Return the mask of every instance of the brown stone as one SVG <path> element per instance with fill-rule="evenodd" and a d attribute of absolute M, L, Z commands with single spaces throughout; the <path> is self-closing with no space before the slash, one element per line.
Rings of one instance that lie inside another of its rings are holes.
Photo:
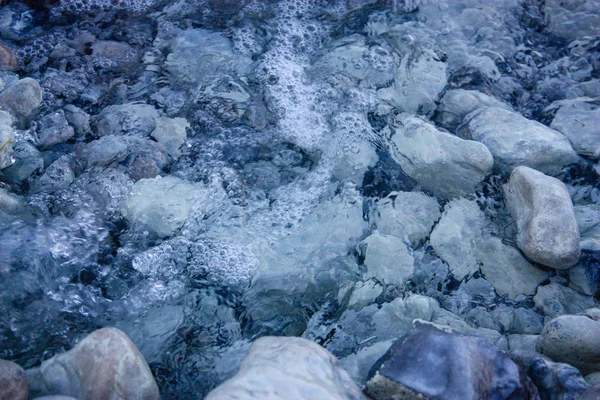
<path fill-rule="evenodd" d="M 16 56 L 12 50 L 4 44 L 0 43 L 0 69 L 15 70 L 18 66 L 18 62 Z"/>
<path fill-rule="evenodd" d="M 29 395 L 29 388 L 28 379 L 26 373 L 20 366 L 12 362 L 4 360 L 0 360 L 0 400 L 26 400 Z"/>
<path fill-rule="evenodd" d="M 37 395 L 59 394 L 74 397 L 81 400 L 126 400 L 130 399 L 149 400 L 159 400 L 159 394 L 158 387 L 146 362 L 135 346 L 125 334 L 116 328 L 104 328 L 93 332 L 89 335 L 70 351 L 58 355 L 42 363 L 38 373 L 32 375 L 40 382 L 35 382 Z"/>

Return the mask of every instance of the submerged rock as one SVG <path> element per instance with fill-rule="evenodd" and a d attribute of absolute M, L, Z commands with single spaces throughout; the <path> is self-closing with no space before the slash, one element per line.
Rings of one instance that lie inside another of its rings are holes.
<path fill-rule="evenodd" d="M 538 339 L 537 346 L 538 351 L 558 362 L 567 363 L 579 369 L 584 374 L 600 371 L 600 309 L 591 309 L 579 315 L 566 315 L 560 316 L 546 323 Z"/>
<path fill-rule="evenodd" d="M 65 353 L 59 354 L 48 360 L 44 361 L 39 369 L 29 370 L 33 394 L 42 395 L 58 394 L 74 397 L 83 400 L 98 400 L 113 399 L 117 400 L 136 399 L 159 400 L 159 392 L 149 367 L 135 346 L 124 333 L 115 328 L 104 328 L 93 332 L 80 342 L 71 350 Z"/>
<path fill-rule="evenodd" d="M 466 276 L 471 275 L 481 269 L 486 278 L 495 288 L 499 295 L 508 294 L 509 298 L 514 298 L 520 294 L 533 295 L 538 285 L 547 278 L 547 273 L 534 267 L 514 248 L 503 243 L 500 238 L 491 235 L 485 215 L 474 202 L 463 199 L 457 199 L 448 203 L 441 219 L 432 232 L 430 239 L 430 243 L 437 255 L 445 261 L 456 279 L 461 280 Z"/>
<path fill-rule="evenodd" d="M 68 124 L 63 110 L 61 110 L 49 114 L 41 118 L 39 122 L 40 126 L 37 135 L 39 143 L 38 147 L 45 148 L 49 148 L 53 146 L 67 141 L 73 137 L 75 133 L 73 128 Z"/>
<path fill-rule="evenodd" d="M 111 163 L 124 161 L 128 153 L 128 147 L 123 138 L 115 135 L 108 135 L 85 144 L 80 153 L 81 159 L 88 163 L 89 166 L 106 166 L 111 164 Z"/>
<path fill-rule="evenodd" d="M 381 235 L 378 231 L 374 233 L 362 241 L 358 246 L 359 252 L 364 259 L 364 265 L 367 270 L 364 275 L 364 279 L 369 279 L 374 278 L 379 282 L 383 284 L 390 284 L 402 286 L 408 278 L 412 275 L 414 268 L 414 260 L 407 246 L 402 239 L 394 236 Z"/>
<path fill-rule="evenodd" d="M 579 99 L 559 101 L 558 104 L 553 104 L 558 110 L 550 126 L 565 135 L 572 144 L 574 149 L 580 154 L 590 156 L 596 158 L 600 158 L 600 107 L 594 99 L 584 98 L 577 98 Z"/>
<path fill-rule="evenodd" d="M 437 130 L 433 125 L 417 117 L 402 113 L 395 121 L 395 125 L 389 133 L 389 140 L 390 152 L 395 161 L 400 165 L 405 173 L 420 183 L 429 190 L 439 195 L 448 197 L 463 196 L 473 193 L 476 187 L 492 170 L 494 160 L 491 154 L 485 146 L 478 142 L 460 139 L 459 137 Z"/>
<path fill-rule="evenodd" d="M 385 198 L 377 201 L 374 208 L 369 215 L 369 220 L 376 224 L 377 229 L 381 234 L 395 236 L 404 240 L 416 246 L 429 235 L 435 222 L 441 217 L 440 207 L 436 199 L 419 192 L 393 192 Z"/>
<path fill-rule="evenodd" d="M 253 400 L 274 400 L 278 399 L 299 400 L 329 399 L 334 400 L 363 400 L 367 399 L 339 364 L 338 360 L 326 350 L 318 345 L 305 339 L 288 337 L 263 337 L 253 342 L 248 353 L 241 363 L 237 373 L 208 394 L 205 400 L 233 400 L 238 399 Z"/>
<path fill-rule="evenodd" d="M 176 159 L 181 155 L 181 147 L 185 141 L 187 136 L 187 131 L 190 126 L 185 118 L 169 118 L 161 117 L 156 122 L 156 127 L 151 134 L 151 136 L 165 147 L 170 156 Z"/>
<path fill-rule="evenodd" d="M 600 11 L 596 0 L 582 0 L 574 2 L 566 2 L 559 0 L 546 0 L 544 8 L 545 21 L 550 32 L 562 37 L 572 40 L 584 36 L 597 35 L 597 28 L 600 24 Z"/>
<path fill-rule="evenodd" d="M 25 370 L 15 363 L 5 360 L 0 360 L 0 400 L 27 400 L 29 395 L 29 385 L 27 375 Z"/>
<path fill-rule="evenodd" d="M 530 168 L 522 166 L 514 169 L 509 182 L 504 188 L 507 205 L 517 225 L 517 244 L 527 257 L 546 266 L 558 269 L 566 269 L 576 264 L 580 257 L 580 234 L 570 195 L 565 185 L 557 179 Z"/>
<path fill-rule="evenodd" d="M 464 138 L 481 142 L 488 148 L 494 158 L 494 170 L 504 175 L 510 174 L 515 167 L 526 166 L 547 173 L 557 172 L 565 166 L 577 162 L 579 158 L 564 135 L 535 121 L 529 120 L 517 113 L 499 107 L 487 107 L 474 111 L 466 116 L 464 125 L 458 130 L 458 134 Z"/>
<path fill-rule="evenodd" d="M 461 125 L 465 117 L 470 113 L 476 110 L 487 107 L 497 107 L 512 111 L 512 108 L 499 100 L 480 92 L 472 90 L 457 89 L 447 91 L 442 98 L 436 111 L 435 118 L 436 122 L 449 130 L 454 131 Z"/>
<path fill-rule="evenodd" d="M 119 135 L 146 137 L 156 128 L 156 122 L 159 117 L 159 115 L 155 108 L 146 104 L 131 103 L 127 104 L 117 105 L 107 107 L 97 116 L 93 118 L 93 124 L 99 137 L 112 134 Z"/>
<path fill-rule="evenodd" d="M 166 67 L 174 79 L 187 85 L 204 83 L 215 77 L 229 74 L 240 75 L 247 75 L 250 71 L 251 59 L 238 54 L 234 53 L 230 41 L 220 33 L 202 29 L 187 29 L 175 37 L 171 45 L 172 52 L 167 56 Z"/>
<path fill-rule="evenodd" d="M 405 54 L 395 74 L 393 86 L 376 91 L 379 98 L 406 112 L 424 114 L 433 111 L 435 101 L 447 83 L 447 65 L 435 51 L 428 49 L 421 49 L 412 53 Z"/>
<path fill-rule="evenodd" d="M 208 197 L 208 190 L 201 184 L 189 183 L 172 176 L 149 179 L 142 179 L 135 183 L 132 189 L 132 193 L 122 206 L 122 214 L 130 223 L 148 228 L 161 237 L 167 237 L 173 235 L 183 225 L 195 206 L 196 206 Z"/>
<path fill-rule="evenodd" d="M 390 348 L 386 354 L 373 368 L 372 375 L 367 384 L 366 393 L 374 400 L 402 399 L 415 400 L 424 398 L 473 400 L 486 398 L 503 399 L 539 399 L 537 390 L 515 363 L 486 339 L 472 336 L 463 336 L 448 328 L 427 323 L 416 321 L 413 330 L 405 337 Z"/>

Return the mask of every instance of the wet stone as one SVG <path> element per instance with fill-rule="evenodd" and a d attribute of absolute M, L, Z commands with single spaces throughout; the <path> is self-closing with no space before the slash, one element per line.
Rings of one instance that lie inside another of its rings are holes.
<path fill-rule="evenodd" d="M 80 342 L 71 350 L 44 361 L 39 369 L 30 370 L 29 375 L 32 382 L 32 393 L 39 395 L 60 394 L 86 400 L 142 398 L 150 400 L 159 399 L 158 388 L 147 364 L 135 346 L 124 333 L 115 328 L 105 328 L 93 332 Z"/>
<path fill-rule="evenodd" d="M 537 391 L 514 363 L 486 339 L 460 335 L 448 328 L 417 321 L 411 333 L 392 346 L 381 360 L 374 365 L 372 375 L 367 384 L 366 393 L 373 399 L 403 398 L 408 399 L 433 398 L 444 398 L 479 399 L 491 396 L 499 399 L 536 397 Z"/>
<path fill-rule="evenodd" d="M 27 375 L 23 369 L 18 365 L 12 362 L 5 360 L 0 360 L 0 399 L 5 400 L 24 400 L 28 399 L 29 391 L 29 385 Z"/>
<path fill-rule="evenodd" d="M 576 264 L 580 256 L 580 235 L 570 195 L 563 183 L 557 179 L 530 168 L 521 166 L 512 171 L 509 183 L 505 187 L 504 192 L 507 199 L 507 205 L 517 225 L 517 244 L 527 257 L 546 266 L 558 269 L 566 269 Z"/>
<path fill-rule="evenodd" d="M 0 92 L 0 104 L 8 109 L 15 114 L 18 118 L 26 120 L 30 119 L 40 107 L 42 103 L 42 90 L 38 82 L 32 78 L 23 78 L 7 88 L 4 91 Z"/>

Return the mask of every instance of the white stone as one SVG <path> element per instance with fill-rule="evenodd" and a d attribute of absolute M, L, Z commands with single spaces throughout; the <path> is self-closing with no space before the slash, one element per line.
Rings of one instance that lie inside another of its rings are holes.
<path fill-rule="evenodd" d="M 205 400 L 312 400 L 319 399 L 342 400 L 367 400 L 365 396 L 339 364 L 338 360 L 326 350 L 318 345 L 306 339 L 291 337 L 263 337 L 253 342 L 247 355 L 241 362 L 237 373 L 208 394 Z"/>

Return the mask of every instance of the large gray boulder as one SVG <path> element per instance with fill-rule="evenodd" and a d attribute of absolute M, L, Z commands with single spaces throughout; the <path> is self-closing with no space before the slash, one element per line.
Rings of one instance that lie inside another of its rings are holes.
<path fill-rule="evenodd" d="M 373 375 L 367 383 L 366 393 L 374 400 L 403 399 L 409 400 L 426 399 L 458 400 L 499 399 L 538 399 L 537 390 L 525 375 L 521 373 L 518 366 L 506 355 L 485 338 L 461 335 L 447 327 L 416 321 L 413 330 L 405 337 L 390 348 L 384 357 L 374 367 Z"/>
<path fill-rule="evenodd" d="M 337 359 L 325 349 L 315 343 L 305 339 L 290 337 L 262 337 L 254 342 L 245 358 L 243 359 L 235 376 L 226 381 L 208 394 L 204 400 L 309 400 L 320 399 L 343 400 L 363 400 L 367 399 L 345 371 L 341 367 Z"/>
<path fill-rule="evenodd" d="M 8 109 L 16 116 L 20 119 L 27 120 L 32 117 L 42 104 L 42 90 L 38 82 L 32 78 L 23 78 L 7 88 L 0 93 L 0 105 Z"/>
<path fill-rule="evenodd" d="M 590 309 L 578 315 L 566 315 L 560 316 L 546 323 L 539 337 L 536 348 L 541 353 L 558 362 L 567 363 L 579 369 L 583 374 L 587 374 L 600 371 L 600 309 Z"/>
<path fill-rule="evenodd" d="M 527 257 L 541 264 L 558 269 L 566 269 L 576 264 L 580 257 L 580 234 L 571 199 L 568 191 L 565 185 L 557 179 L 546 175 L 529 167 L 522 166 L 514 169 L 511 174 L 509 183 L 503 187 L 508 207 L 517 225 L 517 244 Z"/>
<path fill-rule="evenodd" d="M 496 107 L 488 107 L 473 111 L 464 118 L 464 125 L 459 128 L 458 134 L 465 139 L 480 141 L 487 147 L 494 157 L 494 169 L 501 174 L 508 175 L 516 167 L 521 165 L 530 167 L 545 173 L 555 173 L 567 165 L 577 162 L 579 158 L 564 135 L 538 122 L 527 119 L 515 112 Z"/>
<path fill-rule="evenodd" d="M 431 124 L 418 117 L 407 114 L 402 114 L 397 117 L 393 126 L 389 128 L 389 143 L 390 153 L 395 161 L 400 165 L 405 173 L 420 183 L 429 190 L 444 197 L 452 197 L 463 196 L 473 193 L 476 186 L 492 171 L 493 163 L 493 157 L 487 148 L 479 142 L 464 140 L 456 136 L 440 131 Z"/>
<path fill-rule="evenodd" d="M 486 107 L 497 107 L 512 111 L 510 106 L 488 95 L 474 90 L 454 89 L 446 92 L 442 98 L 436 111 L 435 118 L 436 122 L 449 130 L 454 131 L 462 123 L 465 116 L 474 111 Z"/>
<path fill-rule="evenodd" d="M 573 147 L 578 153 L 596 158 L 600 158 L 600 109 L 597 100 L 586 98 L 579 98 L 577 99 L 560 101 L 555 105 L 559 107 L 550 126 L 565 135 L 572 144 Z"/>
<path fill-rule="evenodd" d="M 69 396 L 82 400 L 123 400 L 134 399 L 159 400 L 159 392 L 149 367 L 135 346 L 123 332 L 114 328 L 103 328 L 92 333 L 79 343 L 71 350 L 65 353 L 59 354 L 48 360 L 44 361 L 39 369 L 30 370 L 29 372 L 33 395 L 51 395 L 55 394 Z"/>
<path fill-rule="evenodd" d="M 5 360 L 0 360 L 0 400 L 24 400 L 28 399 L 29 393 L 29 385 L 27 376 L 24 370 L 18 365 L 12 362 Z"/>

